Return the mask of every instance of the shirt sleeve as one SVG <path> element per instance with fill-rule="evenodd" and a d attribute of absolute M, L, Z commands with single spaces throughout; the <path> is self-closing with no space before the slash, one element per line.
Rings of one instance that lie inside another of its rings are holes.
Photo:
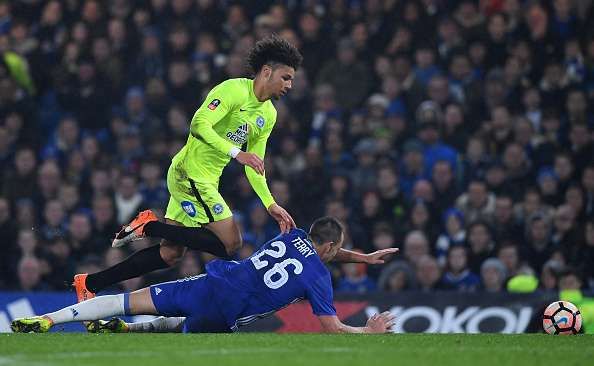
<path fill-rule="evenodd" d="M 252 168 L 246 165 L 245 168 L 246 175 L 250 184 L 266 208 L 270 207 L 275 201 L 268 187 L 265 175 L 260 175 Z M 267 142 L 276 121 L 274 117 L 269 126 L 258 137 L 255 141 L 248 140 L 247 149 L 248 152 L 254 153 L 263 160 L 265 156 Z"/>
<path fill-rule="evenodd" d="M 312 283 L 307 290 L 307 296 L 314 314 L 318 316 L 323 315 L 336 315 L 336 310 L 333 304 L 333 291 L 331 283 L 330 274 L 328 273 Z"/>
<path fill-rule="evenodd" d="M 210 91 L 205 100 L 193 116 L 190 128 L 191 135 L 196 138 L 202 140 L 210 146 L 227 156 L 235 146 L 229 141 L 220 136 L 214 131 L 213 126 L 219 122 L 231 111 L 239 107 L 243 100 L 243 95 L 242 90 L 229 80 L 218 85 Z"/>

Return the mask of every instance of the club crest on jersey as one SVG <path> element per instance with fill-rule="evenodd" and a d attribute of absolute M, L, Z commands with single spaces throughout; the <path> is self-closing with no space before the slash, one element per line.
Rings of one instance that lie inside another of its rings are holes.
<path fill-rule="evenodd" d="M 256 124 L 259 128 L 263 128 L 265 123 L 265 121 L 263 117 L 262 116 L 258 116 L 256 120 Z"/>
<path fill-rule="evenodd" d="M 220 105 L 221 101 L 218 99 L 213 99 L 208 106 L 208 109 L 213 110 L 214 110 Z"/>
<path fill-rule="evenodd" d="M 224 210 L 224 208 L 222 204 L 218 203 L 213 206 L 213 212 L 218 215 L 222 213 Z"/>
<path fill-rule="evenodd" d="M 242 146 L 247 140 L 249 128 L 248 130 L 248 124 L 246 123 L 237 128 L 235 132 L 230 132 L 232 131 L 227 132 L 226 137 L 233 142 Z"/>
<path fill-rule="evenodd" d="M 182 201 L 181 204 L 182 209 L 191 217 L 195 217 L 196 213 L 196 210 L 192 202 L 186 201 Z"/>

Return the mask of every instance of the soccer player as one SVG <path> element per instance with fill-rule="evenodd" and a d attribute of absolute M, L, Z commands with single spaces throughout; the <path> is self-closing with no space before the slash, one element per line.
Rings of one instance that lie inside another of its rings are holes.
<path fill-rule="evenodd" d="M 167 184 L 170 196 L 165 216 L 165 223 L 158 222 L 152 211 L 143 212 L 117 234 L 112 246 L 119 247 L 143 235 L 163 238 L 160 244 L 138 251 L 124 261 L 108 269 L 91 275 L 81 274 L 75 276 L 74 283 L 79 301 L 94 297 L 94 293 L 112 284 L 156 270 L 172 266 L 182 258 L 187 247 L 211 253 L 219 257 L 226 257 L 237 251 L 242 245 L 242 238 L 238 227 L 227 204 L 218 191 L 218 185 L 223 169 L 232 158 L 245 166 L 245 173 L 252 187 L 269 213 L 278 223 L 282 232 L 287 232 L 296 225 L 290 214 L 276 203 L 267 186 L 263 161 L 267 142 L 276 121 L 277 112 L 271 101 L 285 95 L 291 88 L 295 72 L 303 59 L 297 48 L 276 35 L 258 41 L 247 56 L 247 62 L 255 75 L 254 79 L 243 78 L 229 79 L 214 87 L 193 116 L 186 145 L 174 157 L 167 173 Z M 240 150 L 247 142 L 247 151 Z M 151 225 L 143 225 L 152 220 Z"/>
<path fill-rule="evenodd" d="M 309 300 L 314 314 L 318 316 L 324 331 L 335 333 L 384 333 L 394 324 L 394 317 L 388 312 L 372 316 L 365 327 L 352 327 L 344 324 L 338 319 L 333 303 L 333 294 L 330 274 L 324 263 L 333 259 L 341 247 L 344 239 L 343 227 L 335 218 L 323 217 L 313 223 L 308 234 L 301 229 L 293 229 L 278 236 L 265 244 L 249 258 L 239 261 L 213 260 L 206 265 L 206 274 L 154 285 L 131 293 L 101 296 L 37 317 L 16 319 L 10 324 L 14 332 L 47 332 L 54 325 L 75 321 L 92 321 L 110 316 L 143 314 L 150 315 L 160 315 L 171 318 L 161 319 L 162 329 L 173 331 L 181 329 L 185 332 L 231 332 L 258 319 L 269 315 L 301 299 Z M 136 331 L 128 325 L 116 319 L 115 331 Z"/>

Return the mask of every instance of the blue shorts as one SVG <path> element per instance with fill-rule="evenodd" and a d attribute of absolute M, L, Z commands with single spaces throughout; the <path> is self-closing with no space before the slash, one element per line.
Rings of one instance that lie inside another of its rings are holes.
<path fill-rule="evenodd" d="M 150 292 L 153 303 L 158 313 L 163 316 L 170 317 L 186 317 L 184 324 L 183 332 L 188 333 L 225 333 L 232 332 L 221 312 L 213 300 L 213 290 L 209 284 L 206 273 L 200 275 L 186 278 L 175 281 L 166 282 L 150 286 Z"/>

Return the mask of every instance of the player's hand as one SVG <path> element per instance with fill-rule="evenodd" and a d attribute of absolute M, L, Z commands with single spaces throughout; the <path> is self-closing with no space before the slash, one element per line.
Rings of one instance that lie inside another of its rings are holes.
<path fill-rule="evenodd" d="M 289 213 L 285 209 L 278 205 L 279 204 L 273 203 L 268 209 L 269 214 L 278 222 L 280 229 L 282 233 L 288 233 L 291 229 L 297 227 L 293 219 Z"/>
<path fill-rule="evenodd" d="M 384 264 L 387 258 L 386 258 L 399 251 L 399 248 L 386 248 L 388 249 L 384 249 L 373 252 L 366 255 L 366 263 L 369 264 Z"/>
<path fill-rule="evenodd" d="M 366 326 L 370 331 L 372 333 L 386 333 L 391 330 L 391 328 L 395 323 L 395 315 L 387 311 L 380 314 L 376 314 L 369 318 L 367 322 Z"/>
<path fill-rule="evenodd" d="M 257 154 L 253 153 L 245 152 L 241 151 L 236 157 L 235 159 L 240 163 L 248 166 L 255 170 L 258 174 L 263 175 L 265 174 L 264 162 Z"/>

